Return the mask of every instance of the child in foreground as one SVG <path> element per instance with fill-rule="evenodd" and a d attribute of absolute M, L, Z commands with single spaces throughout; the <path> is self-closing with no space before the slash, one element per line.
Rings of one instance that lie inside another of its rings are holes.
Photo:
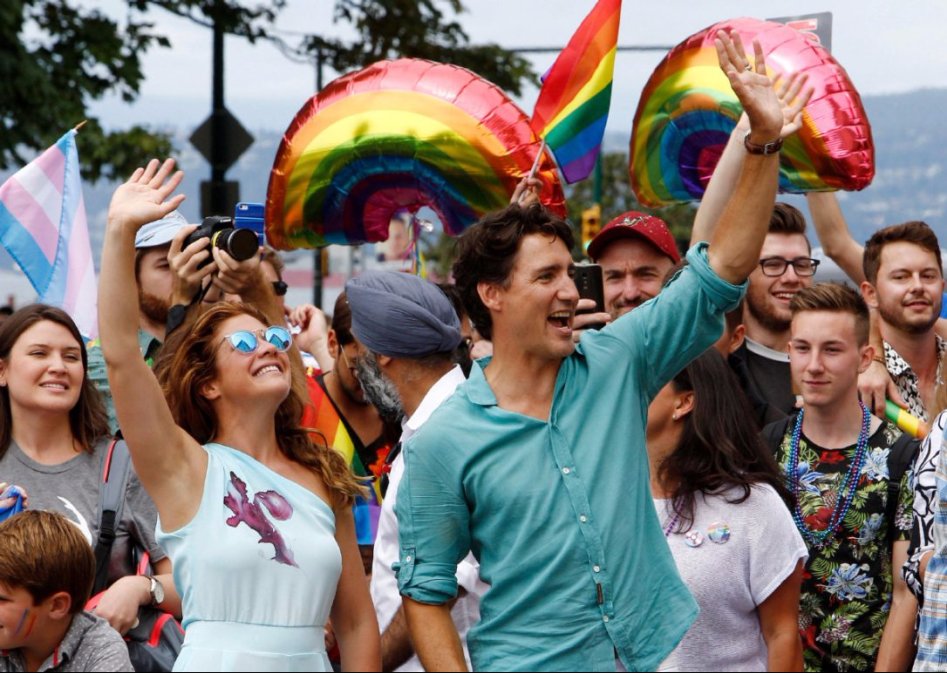
<path fill-rule="evenodd" d="M 60 515 L 52 512 L 27 510 L 0 523 L 0 671 L 133 671 L 122 636 L 104 620 L 81 609 L 89 597 L 95 573 L 95 560 L 91 548 L 77 527 Z"/>

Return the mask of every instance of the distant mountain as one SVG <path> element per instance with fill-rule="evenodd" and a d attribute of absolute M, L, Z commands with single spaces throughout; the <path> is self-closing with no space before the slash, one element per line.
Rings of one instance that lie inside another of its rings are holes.
<path fill-rule="evenodd" d="M 860 193 L 840 193 L 840 201 L 854 235 L 864 241 L 879 227 L 912 219 L 924 219 L 947 241 L 947 189 L 945 185 L 947 162 L 943 148 L 944 140 L 947 136 L 947 89 L 928 89 L 903 94 L 865 97 L 863 101 L 871 123 L 876 150 L 876 175 L 872 185 Z M 228 179 L 240 181 L 242 200 L 263 202 L 274 157 L 283 131 L 271 130 L 256 130 L 254 143 L 228 174 Z M 200 182 L 209 178 L 209 167 L 187 140 L 192 129 L 180 129 L 173 132 L 179 165 L 187 172 L 182 190 L 189 197 L 180 209 L 190 221 L 198 221 Z M 94 254 L 99 257 L 108 203 L 116 184 L 103 182 L 85 185 L 84 193 Z M 627 133 L 608 133 L 605 143 L 606 150 L 628 152 L 630 129 Z M 9 258 L 0 248 L 0 270 L 13 267 Z M 804 208 L 805 198 L 788 196 L 787 200 Z M 291 257 L 304 258 L 312 253 L 300 252 Z M 4 295 L 4 287 L 0 287 L 0 296 Z"/>

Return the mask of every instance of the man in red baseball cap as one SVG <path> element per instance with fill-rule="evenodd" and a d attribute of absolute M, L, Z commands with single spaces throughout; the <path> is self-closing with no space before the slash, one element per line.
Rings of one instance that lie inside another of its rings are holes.
<path fill-rule="evenodd" d="M 681 258 L 674 239 L 665 222 L 658 217 L 635 211 L 628 211 L 611 220 L 589 243 L 588 254 L 592 261 L 602 266 L 604 278 L 604 291 L 605 305 L 613 320 L 637 307 L 658 294 L 663 286 L 666 275 Z"/>

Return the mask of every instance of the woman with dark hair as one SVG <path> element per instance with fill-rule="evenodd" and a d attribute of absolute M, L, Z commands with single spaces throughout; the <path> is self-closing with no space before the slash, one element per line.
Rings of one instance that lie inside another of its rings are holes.
<path fill-rule="evenodd" d="M 160 516 L 158 538 L 170 554 L 184 606 L 185 642 L 174 670 L 331 670 L 325 651 L 325 626 L 330 614 L 345 670 L 378 670 L 380 662 L 378 629 L 356 543 L 351 503 L 363 491 L 338 452 L 313 442 L 300 423 L 304 403 L 293 385 L 288 351 L 293 343 L 288 331 L 248 305 L 225 302 L 216 304 L 199 317 L 172 356 L 164 392 L 139 355 L 135 327 L 138 309 L 134 283 L 134 237 L 140 226 L 165 216 L 183 200 L 183 195 L 171 196 L 183 176 L 170 161 L 148 163 L 116 190 L 110 203 L 102 261 L 99 302 L 100 337 L 118 417 L 139 475 L 155 502 Z"/>
<path fill-rule="evenodd" d="M 60 309 L 36 303 L 13 313 L 0 330 L 0 481 L 14 484 L 29 496 L 28 508 L 59 512 L 76 525 L 93 547 L 97 541 L 100 523 L 99 494 L 110 437 L 104 402 L 86 374 L 87 351 L 74 321 Z M 151 604 L 157 593 L 164 608 L 180 612 L 171 577 L 171 563 L 153 537 L 157 516 L 155 507 L 133 474 L 128 482 L 121 519 L 118 523 L 109 566 L 109 585 L 94 611 L 123 634 L 135 624 L 140 606 Z M 151 578 L 136 575 L 135 549 L 149 553 L 157 582 L 168 592 L 154 591 Z"/>
<path fill-rule="evenodd" d="M 808 553 L 784 502 L 785 488 L 777 466 L 758 435 L 747 403 L 729 367 L 717 351 L 709 349 L 660 390 L 648 409 L 647 439 L 652 490 L 658 515 L 680 574 L 700 606 L 699 618 L 659 670 L 802 670 L 802 652 L 797 624 L 802 568 Z"/>

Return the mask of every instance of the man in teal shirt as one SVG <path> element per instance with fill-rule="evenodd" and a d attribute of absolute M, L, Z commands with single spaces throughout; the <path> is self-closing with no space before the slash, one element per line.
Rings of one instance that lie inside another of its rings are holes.
<path fill-rule="evenodd" d="M 660 388 L 721 335 L 724 313 L 737 305 L 765 236 L 777 188 L 778 144 L 785 117 L 757 49 L 755 71 L 741 49 L 721 33 L 718 51 L 722 66 L 751 121 L 744 170 L 709 247 L 702 243 L 688 253 L 689 264 L 659 296 L 601 330 L 584 334 L 577 348 L 573 345 L 573 318 L 578 295 L 572 279 L 571 232 L 567 224 L 538 207 L 513 206 L 478 223 L 461 237 L 454 273 L 474 323 L 494 345 L 493 360 L 477 362 L 470 378 L 405 446 L 406 471 L 395 504 L 400 528 L 399 586 L 415 648 L 427 670 L 463 670 L 465 663 L 448 608 L 457 591 L 455 565 L 471 550 L 480 563 L 482 579 L 491 586 L 481 603 L 481 621 L 467 636 L 475 670 L 654 670 L 682 637 L 697 614 L 697 606 L 677 574 L 650 496 L 644 431 L 648 404 Z"/>

